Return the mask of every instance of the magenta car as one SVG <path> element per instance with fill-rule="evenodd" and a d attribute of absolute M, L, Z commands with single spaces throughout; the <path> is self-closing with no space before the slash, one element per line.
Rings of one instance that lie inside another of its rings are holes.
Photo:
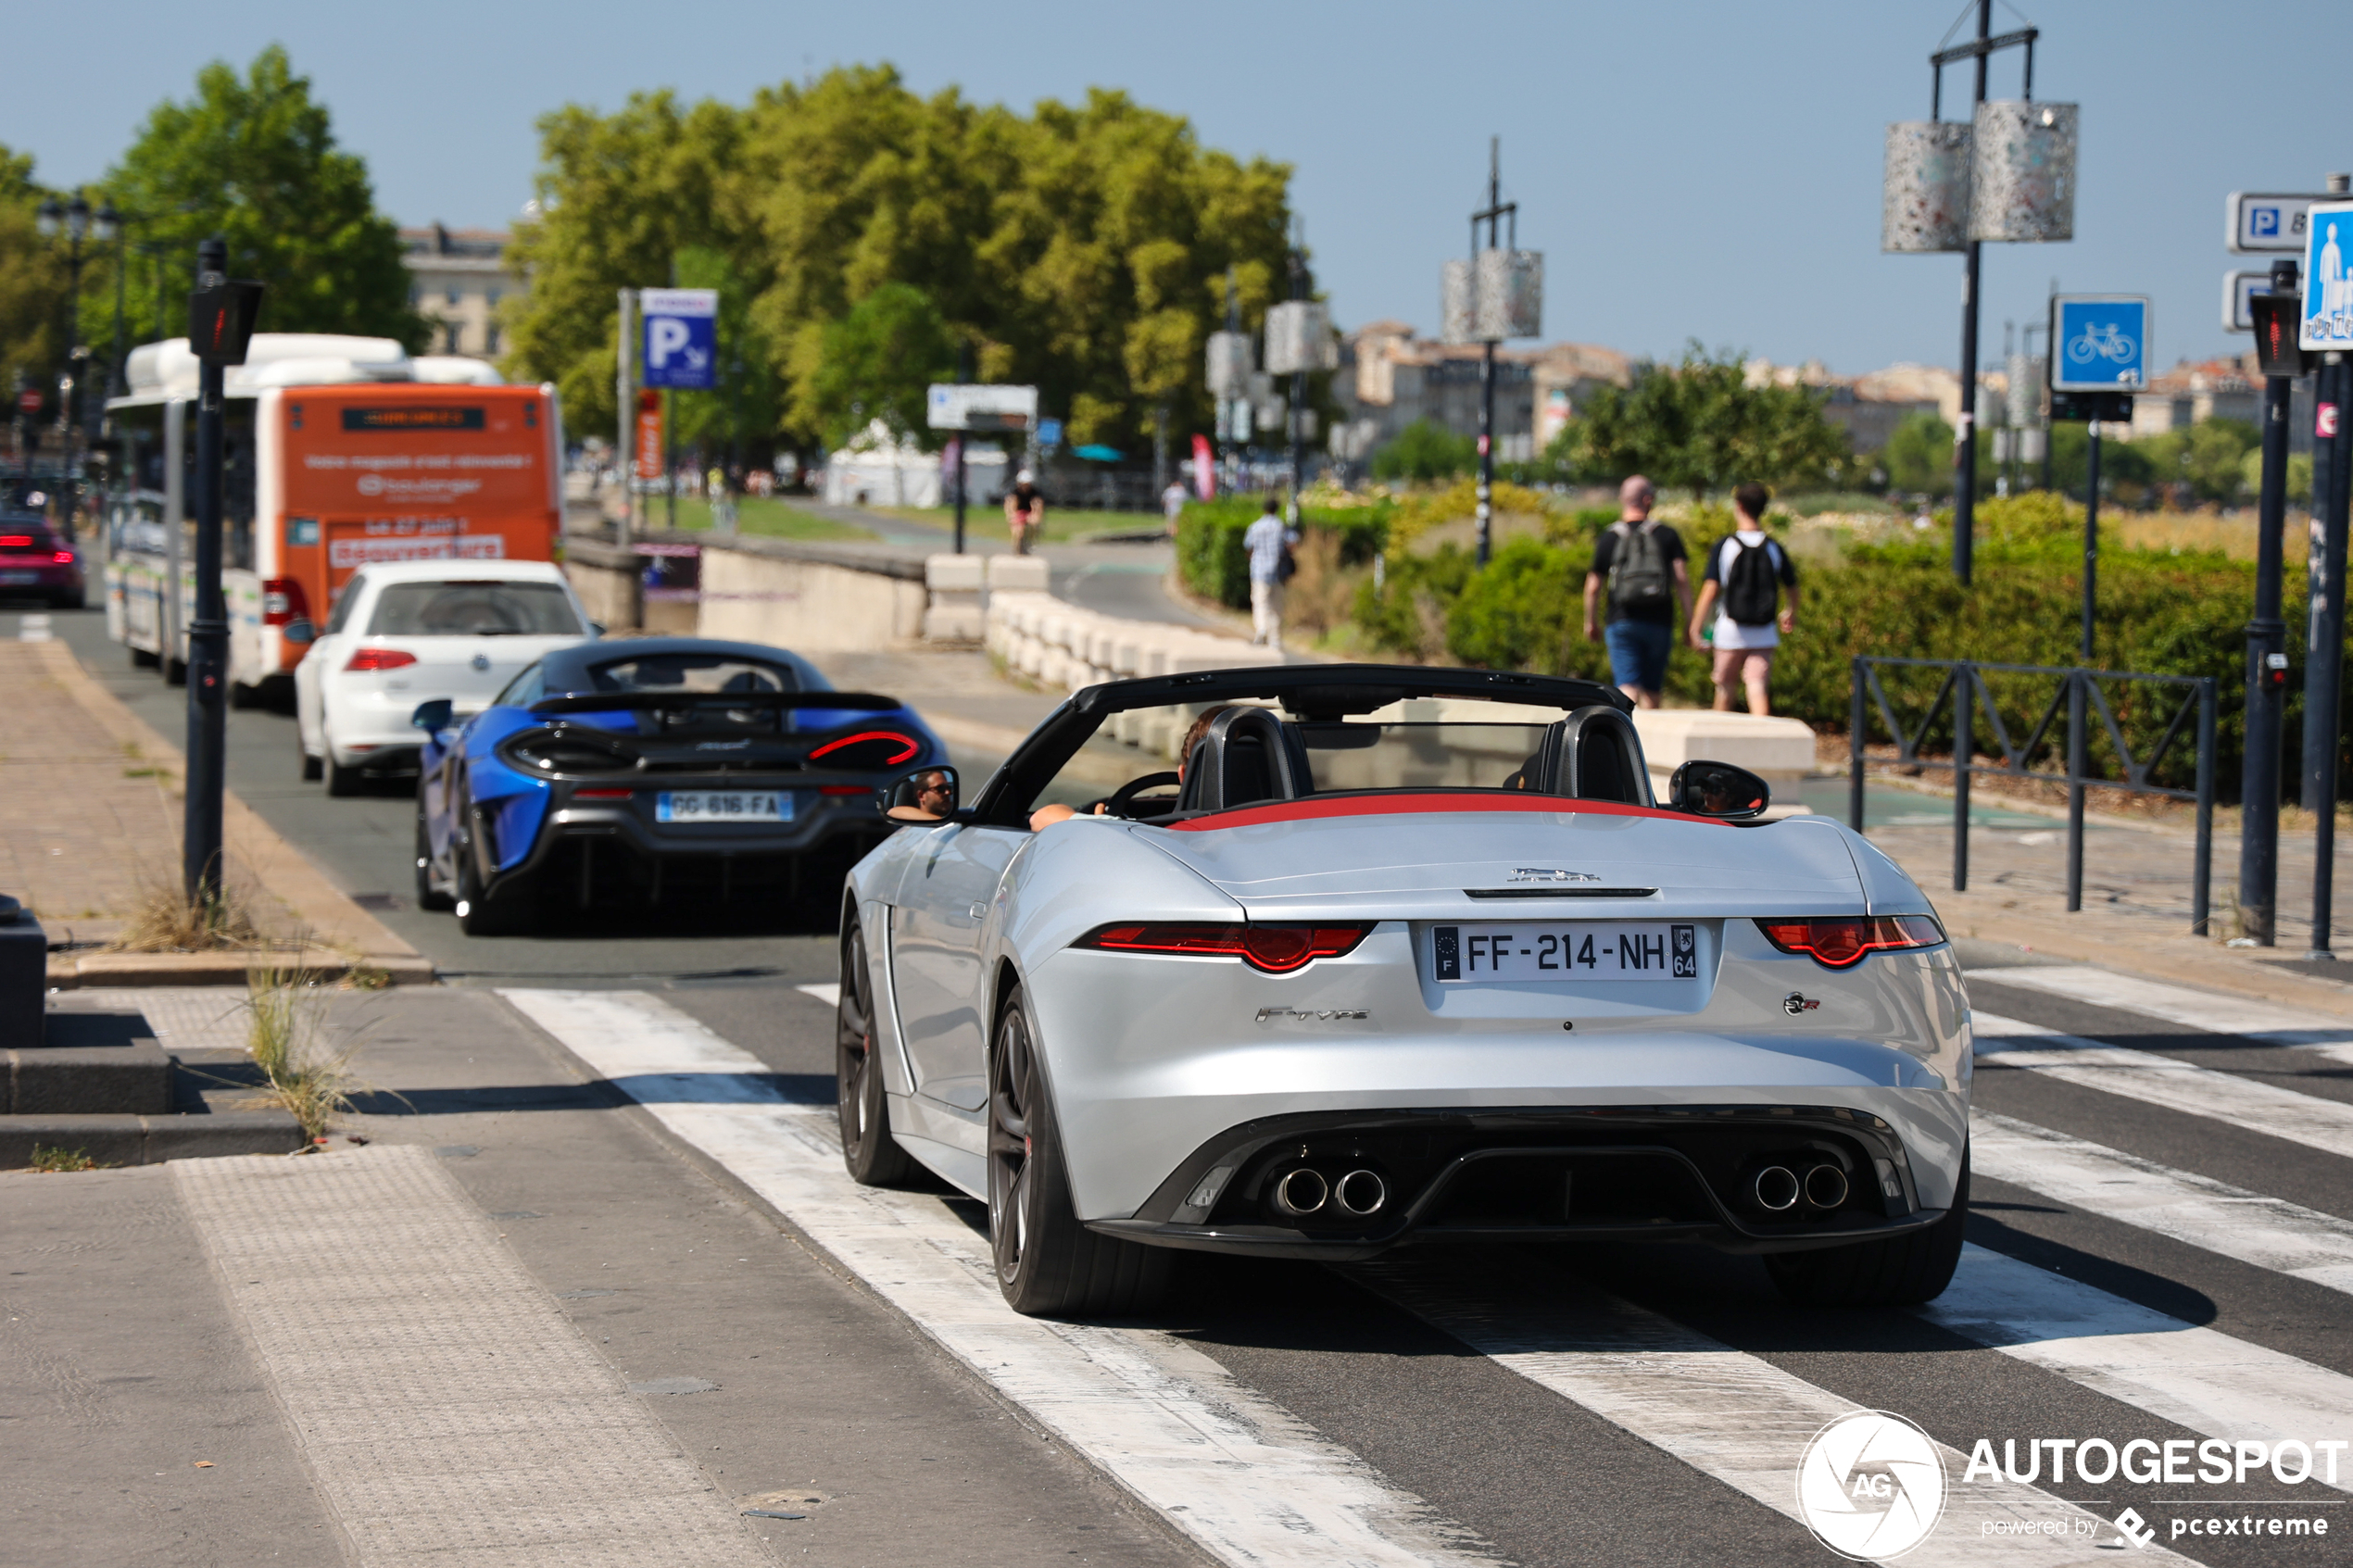
<path fill-rule="evenodd" d="M 0 512 L 0 596 L 39 596 L 57 608 L 83 608 L 87 593 L 80 553 L 38 512 L 6 510 Z"/>

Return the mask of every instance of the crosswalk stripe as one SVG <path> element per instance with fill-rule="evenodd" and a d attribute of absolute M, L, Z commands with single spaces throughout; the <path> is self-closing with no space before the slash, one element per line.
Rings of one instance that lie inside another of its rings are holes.
<path fill-rule="evenodd" d="M 1955 1333 L 2209 1437 L 2304 1441 L 2353 1437 L 2353 1377 L 2178 1319 L 2005 1255 L 1970 1244 L 1951 1286 L 1919 1313 Z M 2334 1482 L 2317 1469 L 2314 1481 L 2353 1491 L 2353 1468 L 2339 1467 Z"/>
<path fill-rule="evenodd" d="M 2353 1295 L 2353 1223 L 2094 1143 L 1980 1110 L 1972 1112 L 1970 1148 L 1974 1174 L 2020 1186 L 2102 1218 L 2115 1220 L 2274 1272 Z"/>
<path fill-rule="evenodd" d="M 2180 1061 L 2158 1053 L 2106 1045 L 1973 1009 L 1972 1021 L 1979 1060 L 2033 1072 L 2057 1080 L 2096 1089 L 2353 1159 L 2353 1104 L 2302 1094 L 2281 1086 Z"/>
<path fill-rule="evenodd" d="M 1811 1436 L 1831 1421 L 1864 1408 L 1787 1372 L 1629 1302 L 1595 1292 L 1576 1299 L 1499 1305 L 1484 1284 L 1476 1297 L 1463 1287 L 1459 1269 L 1405 1253 L 1348 1271 L 1372 1288 L 1515 1374 L 1596 1414 L 1753 1499 L 1803 1524 L 1793 1476 Z M 2002 1536 L 2003 1558 L 2043 1564 L 2104 1564 L 2114 1560 L 2091 1536 L 2074 1533 L 2073 1520 L 2086 1512 L 2034 1486 L 2000 1479 L 1968 1483 L 1966 1513 L 1949 1504 L 1936 1532 L 1902 1559 L 1906 1567 L 1949 1564 L 1969 1568 L 1985 1562 L 1987 1520 L 2066 1522 L 2067 1534 Z M 1940 1444 L 1954 1499 L 1969 1457 Z"/>
<path fill-rule="evenodd" d="M 2271 1045 L 2302 1047 L 2329 1060 L 2353 1064 L 2353 1022 L 2249 998 L 2211 994 L 2086 965 L 2055 965 L 1969 972 L 1969 978 L 2036 990 L 2092 1005 L 2132 1012 L 2209 1033 L 2240 1036 Z"/>
<path fill-rule="evenodd" d="M 1481 1543 L 1250 1388 L 1197 1349 L 1166 1333 L 1022 1318 L 1001 1301 L 987 1246 L 935 1197 L 855 1186 L 842 1170 L 833 1111 L 784 1099 L 759 1060 L 646 993 L 506 990 L 500 995 L 682 1138 L 720 1162 L 971 1371 L 1002 1393 L 1169 1524 L 1227 1564 L 1487 1566 L 1495 1560 Z"/>

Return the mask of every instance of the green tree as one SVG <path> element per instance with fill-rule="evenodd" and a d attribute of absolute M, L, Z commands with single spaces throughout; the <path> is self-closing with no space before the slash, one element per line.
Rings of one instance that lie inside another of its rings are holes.
<path fill-rule="evenodd" d="M 1461 435 L 1428 419 L 1416 420 L 1371 456 L 1370 470 L 1375 478 L 1386 481 L 1439 481 L 1469 472 L 1477 464 L 1477 445 L 1474 438 Z"/>
<path fill-rule="evenodd" d="M 1780 486 L 1819 483 L 1843 468 L 1849 449 L 1846 434 L 1823 416 L 1821 395 L 1804 386 L 1748 385 L 1742 356 L 1726 351 L 1712 357 L 1694 340 L 1679 365 L 1639 364 L 1629 388 L 1602 388 L 1568 432 L 1577 469 L 1590 481 L 1610 483 L 1639 471 L 1662 486 L 1687 487 L 1699 498 L 1747 480 Z"/>
<path fill-rule="evenodd" d="M 2311 454 L 2290 454 L 2287 462 L 2287 500 L 2309 503 L 2311 497 L 2313 466 Z M 2241 481 L 2245 494 L 2251 498 L 2259 497 L 2262 476 L 2262 455 L 2259 446 L 2248 452 L 2242 458 Z"/>
<path fill-rule="evenodd" d="M 62 257 L 36 232 L 35 213 L 44 194 L 32 182 L 33 159 L 0 145 L 0 393 L 13 394 L 19 376 L 38 386 L 50 382 L 58 368 L 68 277 Z"/>
<path fill-rule="evenodd" d="M 950 375 L 955 346 L 938 309 L 922 291 L 904 282 L 886 282 L 860 301 L 842 320 L 800 341 L 817 351 L 795 367 L 795 413 L 799 421 L 821 432 L 828 445 L 839 445 L 878 420 L 900 441 L 913 436 L 929 445 L 937 444 L 925 425 L 926 384 Z"/>
<path fill-rule="evenodd" d="M 1932 497 L 1948 495 L 1954 487 L 1952 427 L 1935 414 L 1918 410 L 1897 424 L 1879 459 L 1888 476 L 1888 488 L 1902 494 L 1923 494 Z"/>
<path fill-rule="evenodd" d="M 217 234 L 226 237 L 232 275 L 258 278 L 267 285 L 259 325 L 266 331 L 346 333 L 396 338 L 414 352 L 424 347 L 430 328 L 409 303 L 410 285 L 395 223 L 377 211 L 364 160 L 337 147 L 326 107 L 313 99 L 308 79 L 294 74 L 283 46 L 263 49 L 243 77 L 223 61 L 200 70 L 194 100 L 158 104 L 104 184 L 119 209 L 136 218 L 135 238 L 162 247 L 167 260 L 163 318 L 176 325 L 185 317 L 173 293 L 184 297 L 198 240 Z M 113 250 L 108 246 L 87 271 L 81 307 L 83 336 L 92 343 L 110 343 L 113 330 Z M 131 321 L 146 323 L 157 317 L 152 269 L 134 258 L 125 281 Z"/>

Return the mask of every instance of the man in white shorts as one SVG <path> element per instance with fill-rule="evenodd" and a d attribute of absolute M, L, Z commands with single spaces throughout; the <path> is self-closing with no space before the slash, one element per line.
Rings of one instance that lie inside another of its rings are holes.
<path fill-rule="evenodd" d="M 1715 710 L 1730 711 L 1735 685 L 1744 685 L 1750 713 L 1762 716 L 1769 713 L 1768 684 L 1772 656 L 1781 635 L 1793 633 L 1800 592 L 1794 565 L 1784 547 L 1766 536 L 1761 524 L 1770 494 L 1762 484 L 1740 484 L 1732 493 L 1738 530 L 1711 552 L 1688 632 L 1692 647 L 1705 650 L 1702 633 L 1713 610 Z"/>

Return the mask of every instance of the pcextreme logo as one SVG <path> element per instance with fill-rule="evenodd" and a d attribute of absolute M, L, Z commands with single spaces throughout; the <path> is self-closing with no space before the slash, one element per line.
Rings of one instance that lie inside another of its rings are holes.
<path fill-rule="evenodd" d="M 1934 1529 L 1946 1502 L 1947 1478 L 1937 1447 L 1922 1429 L 1901 1416 L 1880 1411 L 1859 1411 L 1833 1421 L 1819 1430 L 1807 1445 L 1797 1473 L 1797 1501 L 1801 1516 L 1827 1549 L 1848 1560 L 1877 1562 L 1900 1557 L 1920 1544 Z"/>

